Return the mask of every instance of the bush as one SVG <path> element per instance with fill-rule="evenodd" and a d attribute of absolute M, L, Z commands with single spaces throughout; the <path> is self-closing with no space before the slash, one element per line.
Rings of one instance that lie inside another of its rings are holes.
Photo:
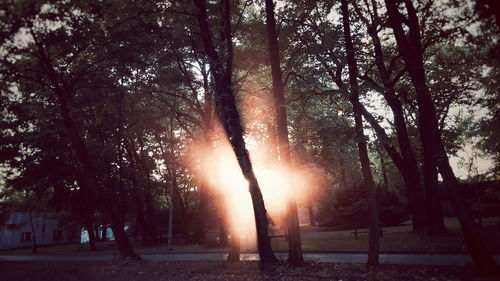
<path fill-rule="evenodd" d="M 363 228 L 368 227 L 368 208 L 366 196 L 366 191 L 363 184 L 362 185 L 339 189 L 332 192 L 327 208 L 323 208 L 323 218 L 326 223 L 323 225 L 339 229 Z M 406 206 L 400 201 L 396 193 L 378 187 L 377 194 L 377 202 L 379 213 L 379 223 L 384 226 L 393 226 L 398 225 L 409 218 Z"/>
<path fill-rule="evenodd" d="M 397 194 L 381 188 L 377 189 L 377 197 L 379 209 L 379 222 L 384 226 L 395 226 L 400 224 L 405 221 L 409 219 L 409 214 L 407 210 L 407 206 L 400 201 Z"/>

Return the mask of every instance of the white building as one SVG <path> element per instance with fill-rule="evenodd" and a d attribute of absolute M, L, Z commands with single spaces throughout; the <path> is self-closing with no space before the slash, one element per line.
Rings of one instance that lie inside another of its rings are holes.
<path fill-rule="evenodd" d="M 33 244 L 33 236 L 36 240 L 37 246 L 75 243 L 80 243 L 80 227 L 73 225 L 63 225 L 61 222 L 61 215 L 53 213 L 32 213 L 33 229 L 31 225 L 29 213 L 16 212 L 10 215 L 10 216 L 4 223 L 0 225 L 0 249 L 8 249 L 26 247 L 31 247 Z"/>

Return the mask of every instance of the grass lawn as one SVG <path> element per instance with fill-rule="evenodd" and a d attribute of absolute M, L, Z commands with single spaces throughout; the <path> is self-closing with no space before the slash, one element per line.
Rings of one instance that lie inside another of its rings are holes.
<path fill-rule="evenodd" d="M 447 234 L 431 237 L 414 233 L 411 230 L 411 226 L 386 227 L 383 232 L 383 236 L 380 240 L 381 252 L 415 252 L 438 253 L 465 253 L 467 250 L 458 221 L 454 218 L 446 218 L 445 223 L 448 230 Z M 364 233 L 358 234 L 358 239 L 354 239 L 354 235 L 351 230 L 339 231 L 330 231 L 317 227 L 306 227 L 302 229 L 302 243 L 304 251 L 366 251 L 368 246 L 368 233 Z M 493 252 L 500 253 L 500 228 L 497 224 L 499 218 L 483 220 L 482 239 Z M 273 241 L 273 249 L 280 250 L 287 250 L 287 243 L 282 239 L 277 241 Z M 367 232 L 367 228 L 360 230 Z"/>
<path fill-rule="evenodd" d="M 457 220 L 453 218 L 447 218 L 445 222 L 449 232 L 445 235 L 430 237 L 416 234 L 411 232 L 411 226 L 385 227 L 381 241 L 381 252 L 455 253 L 466 253 L 467 251 Z M 321 227 L 301 226 L 302 246 L 304 251 L 366 251 L 368 243 L 368 233 L 358 234 L 358 239 L 354 239 L 353 230 L 337 231 L 330 231 L 326 228 Z M 483 239 L 490 250 L 495 253 L 500 253 L 500 227 L 498 226 L 499 218 L 484 220 L 482 232 Z M 88 244 L 71 244 L 38 248 L 40 254 L 80 254 L 89 253 Z M 229 250 L 223 247 L 217 247 L 215 241 L 204 245 L 192 244 L 184 245 L 180 244 L 174 245 L 174 252 L 217 252 Z M 133 240 L 134 247 L 138 253 L 163 253 L 170 252 L 165 244 L 153 246 L 142 246 L 140 240 Z M 97 242 L 98 252 L 103 253 L 111 253 L 116 252 L 115 241 Z M 282 238 L 272 239 L 272 246 L 275 251 L 287 251 L 287 242 Z M 0 255 L 22 255 L 31 254 L 31 249 L 17 249 L 0 251 Z M 255 242 L 247 238 L 242 238 L 242 251 L 256 251 Z M 215 238 L 217 233 L 213 232 L 210 236 Z"/>

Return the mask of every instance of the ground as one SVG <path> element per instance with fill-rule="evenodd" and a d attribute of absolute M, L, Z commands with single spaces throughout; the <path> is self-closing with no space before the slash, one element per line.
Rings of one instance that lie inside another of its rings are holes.
<path fill-rule="evenodd" d="M 464 280 L 487 281 L 500 280 L 493 277 L 480 277 L 475 275 L 470 268 L 464 267 L 440 266 L 423 266 L 383 265 L 367 270 L 364 265 L 354 264 L 337 264 L 309 263 L 305 266 L 295 269 L 282 265 L 272 269 L 260 270 L 257 262 L 243 262 L 231 264 L 224 262 L 164 262 L 142 261 L 115 261 L 111 262 L 81 262 L 77 263 L 65 262 L 0 262 L 0 281 L 102 281 L 149 281 L 178 280 L 231 280 L 304 280 L 368 281 L 377 280 L 405 281 L 416 280 Z"/>

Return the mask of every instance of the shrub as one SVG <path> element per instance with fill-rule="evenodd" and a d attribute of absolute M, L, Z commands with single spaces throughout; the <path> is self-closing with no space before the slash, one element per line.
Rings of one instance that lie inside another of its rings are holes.
<path fill-rule="evenodd" d="M 322 204 L 330 204 L 323 209 L 323 219 L 326 223 L 323 225 L 339 229 L 363 228 L 368 227 L 368 211 L 366 195 L 366 191 L 363 184 L 349 188 L 337 189 L 331 193 L 329 203 L 325 202 Z M 409 218 L 406 206 L 400 201 L 396 193 L 378 187 L 377 192 L 377 203 L 379 214 L 379 223 L 384 226 L 391 226 L 398 225 Z"/>

